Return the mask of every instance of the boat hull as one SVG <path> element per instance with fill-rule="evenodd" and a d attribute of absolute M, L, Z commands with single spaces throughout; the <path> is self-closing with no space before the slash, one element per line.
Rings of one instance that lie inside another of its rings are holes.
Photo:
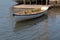
<path fill-rule="evenodd" d="M 13 13 L 14 15 L 14 20 L 17 21 L 21 21 L 34 18 L 41 16 L 46 13 L 48 9 L 50 6 L 48 5 L 49 6 L 44 5 L 46 6 L 42 5 L 44 6 L 40 5 L 17 5 L 19 6 L 14 6 L 14 8 L 18 9 L 23 8 L 42 8 L 40 9 L 44 11 L 38 12 L 35 14 L 23 15 L 21 15 Z M 24 7 L 24 6 L 25 6 L 26 7 Z"/>
<path fill-rule="evenodd" d="M 21 21 L 30 19 L 38 17 L 44 15 L 42 14 L 46 14 L 44 13 L 45 12 L 34 15 L 24 15 L 26 16 L 22 15 L 24 16 L 19 15 L 15 15 L 14 17 L 14 21 Z"/>

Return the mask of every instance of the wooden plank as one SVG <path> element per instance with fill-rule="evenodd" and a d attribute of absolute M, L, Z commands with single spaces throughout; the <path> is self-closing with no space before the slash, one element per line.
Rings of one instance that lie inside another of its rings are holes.
<path fill-rule="evenodd" d="M 51 6 L 49 5 L 17 5 L 19 6 L 14 6 L 14 8 L 41 8 L 42 6 L 49 7 Z"/>

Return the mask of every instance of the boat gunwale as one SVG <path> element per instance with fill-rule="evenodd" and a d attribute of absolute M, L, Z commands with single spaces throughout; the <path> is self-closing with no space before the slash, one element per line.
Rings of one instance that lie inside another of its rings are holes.
<path fill-rule="evenodd" d="M 51 6 L 49 5 L 48 9 L 40 12 L 40 13 L 35 14 L 31 14 L 19 15 L 13 13 L 13 16 L 29 16 L 41 14 L 47 11 Z M 44 5 L 43 4 L 43 6 L 44 6 Z"/>
<path fill-rule="evenodd" d="M 23 15 L 19 15 L 13 14 L 13 16 L 29 16 L 41 14 L 47 11 L 46 9 L 44 12 L 36 13 L 38 14 L 33 14 Z"/>

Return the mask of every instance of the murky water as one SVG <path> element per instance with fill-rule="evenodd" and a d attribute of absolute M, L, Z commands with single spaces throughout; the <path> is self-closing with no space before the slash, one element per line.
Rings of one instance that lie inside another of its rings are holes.
<path fill-rule="evenodd" d="M 10 15 L 12 15 L 11 10 L 10 11 L 11 6 L 15 4 L 12 0 L 0 0 L 0 40 L 60 40 L 60 8 L 53 8 L 48 11 L 47 14 L 44 15 L 40 17 L 33 19 L 19 22 L 17 22 L 16 25 L 14 21 L 13 20 L 14 17 Z"/>

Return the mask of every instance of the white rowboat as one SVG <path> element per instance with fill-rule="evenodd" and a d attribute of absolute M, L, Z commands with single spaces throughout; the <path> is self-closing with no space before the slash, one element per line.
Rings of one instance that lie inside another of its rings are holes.
<path fill-rule="evenodd" d="M 20 5 L 12 7 L 16 9 L 25 8 L 41 8 L 42 11 L 35 13 L 37 14 L 32 14 L 26 15 L 28 14 L 24 15 L 21 15 L 14 12 L 13 11 L 14 16 L 14 20 L 17 21 L 21 21 L 34 18 L 41 16 L 44 14 L 45 14 L 45 13 L 48 9 L 50 6 L 51 5 Z"/>

